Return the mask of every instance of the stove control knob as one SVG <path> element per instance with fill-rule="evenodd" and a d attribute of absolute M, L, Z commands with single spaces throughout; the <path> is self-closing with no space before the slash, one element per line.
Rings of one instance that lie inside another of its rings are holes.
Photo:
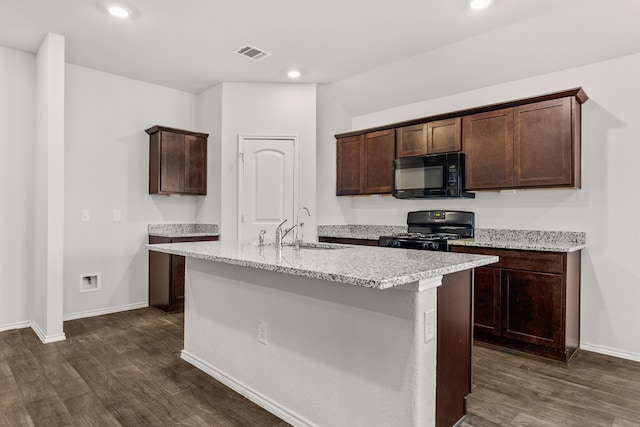
<path fill-rule="evenodd" d="M 395 241 L 390 242 L 392 247 L 398 248 L 400 247 L 400 243 L 401 242 L 393 240 Z"/>
<path fill-rule="evenodd" d="M 430 249 L 430 244 L 427 242 L 423 242 L 421 245 L 422 249 Z"/>
<path fill-rule="evenodd" d="M 433 243 L 432 244 L 432 249 L 434 250 L 438 250 L 440 244 L 436 242 L 435 242 Z"/>

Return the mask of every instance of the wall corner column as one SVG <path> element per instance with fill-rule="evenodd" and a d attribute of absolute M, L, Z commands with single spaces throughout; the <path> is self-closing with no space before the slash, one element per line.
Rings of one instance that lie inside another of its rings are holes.
<path fill-rule="evenodd" d="M 64 104 L 65 82 L 65 38 L 59 35 L 48 33 L 37 53 L 36 90 L 36 125 L 37 129 L 34 172 L 35 179 L 34 252 L 34 281 L 33 285 L 34 307 L 32 327 L 43 343 L 48 343 L 64 340 L 63 323 L 63 282 L 64 196 Z"/>

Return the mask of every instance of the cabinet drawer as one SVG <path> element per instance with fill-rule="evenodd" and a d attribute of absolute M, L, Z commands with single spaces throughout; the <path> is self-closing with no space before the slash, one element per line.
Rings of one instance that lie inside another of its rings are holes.
<path fill-rule="evenodd" d="M 500 256 L 500 261 L 487 267 L 532 271 L 550 273 L 563 274 L 566 254 L 554 252 L 545 252 L 522 250 L 499 249 L 462 246 L 453 246 L 452 251 L 457 252 L 474 254 L 491 255 Z"/>

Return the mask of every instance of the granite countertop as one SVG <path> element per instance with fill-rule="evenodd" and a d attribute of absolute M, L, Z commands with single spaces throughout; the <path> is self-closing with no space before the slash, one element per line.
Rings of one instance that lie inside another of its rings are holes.
<path fill-rule="evenodd" d="M 471 239 L 452 240 L 448 242 L 453 245 L 508 249 L 556 252 L 573 252 L 586 248 L 586 233 L 582 232 L 549 231 L 533 230 L 489 229 L 475 228 L 475 237 Z M 354 225 L 318 225 L 318 237 L 352 238 L 356 239 L 377 240 L 379 236 L 407 232 L 407 226 Z"/>
<path fill-rule="evenodd" d="M 403 233 L 407 231 L 407 226 L 362 225 L 318 225 L 317 230 L 318 237 L 348 238 L 366 240 L 375 240 L 377 241 L 380 236 L 386 236 L 398 233 Z"/>
<path fill-rule="evenodd" d="M 486 256 L 445 252 L 420 251 L 400 249 L 327 244 L 323 243 L 305 243 L 305 247 L 296 251 L 291 245 L 278 248 L 273 245 L 258 246 L 255 242 L 218 241 L 214 242 L 202 242 L 146 245 L 147 249 L 172 254 L 272 271 L 371 288 L 384 289 L 403 285 L 430 278 L 473 268 L 497 262 L 500 259 L 496 256 Z"/>
<path fill-rule="evenodd" d="M 171 238 L 188 237 L 219 236 L 218 225 L 216 224 L 196 224 L 189 223 L 185 224 L 148 224 L 148 234 L 152 236 L 165 237 Z"/>
<path fill-rule="evenodd" d="M 507 249 L 528 250 L 552 252 L 572 252 L 584 249 L 586 246 L 586 234 L 581 232 L 540 231 L 518 230 L 476 229 L 474 239 L 467 239 L 453 240 L 449 242 L 452 245 Z"/>

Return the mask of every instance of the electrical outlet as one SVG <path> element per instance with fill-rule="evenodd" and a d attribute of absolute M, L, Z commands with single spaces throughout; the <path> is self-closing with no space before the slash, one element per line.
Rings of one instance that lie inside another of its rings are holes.
<path fill-rule="evenodd" d="M 112 218 L 113 222 L 120 222 L 121 220 L 121 211 L 119 210 L 113 210 L 112 214 Z"/>
<path fill-rule="evenodd" d="M 425 343 L 430 341 L 435 338 L 435 311 L 432 309 L 424 313 L 424 335 Z"/>
<path fill-rule="evenodd" d="M 258 321 L 258 342 L 267 345 L 267 323 L 264 321 Z"/>

